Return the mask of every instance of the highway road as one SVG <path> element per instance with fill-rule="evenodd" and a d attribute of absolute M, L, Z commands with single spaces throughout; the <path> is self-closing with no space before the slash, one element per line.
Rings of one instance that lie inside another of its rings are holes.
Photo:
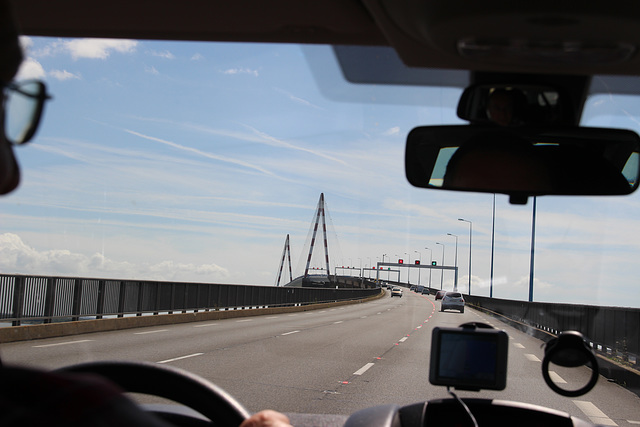
<path fill-rule="evenodd" d="M 543 351 L 540 341 L 470 308 L 463 314 L 451 311 L 440 312 L 433 295 L 423 296 L 405 290 L 403 298 L 387 297 L 366 303 L 298 313 L 272 315 L 110 332 L 25 342 L 3 344 L 0 349 L 3 362 L 51 369 L 85 361 L 122 359 L 167 364 L 185 369 L 210 380 L 233 395 L 251 411 L 270 408 L 290 413 L 322 413 L 347 415 L 366 407 L 391 403 L 403 405 L 431 399 L 448 397 L 445 387 L 430 386 L 428 379 L 431 332 L 434 326 L 457 326 L 464 322 L 481 321 L 506 331 L 510 338 L 507 388 L 503 391 L 459 392 L 459 396 L 494 398 L 532 403 L 564 411 L 581 418 L 605 425 L 637 426 L 640 422 L 640 398 L 601 377 L 595 389 L 582 397 L 569 398 L 556 395 L 544 384 L 540 368 Z M 556 381 L 566 381 L 565 388 L 576 389 L 586 382 L 591 372 L 585 368 L 568 370 L 555 367 Z"/>

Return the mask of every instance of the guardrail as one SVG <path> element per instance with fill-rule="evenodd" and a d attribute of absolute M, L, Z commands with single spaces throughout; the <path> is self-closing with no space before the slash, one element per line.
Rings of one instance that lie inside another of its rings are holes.
<path fill-rule="evenodd" d="M 534 328 L 548 332 L 554 335 L 566 330 L 576 330 L 582 333 L 595 350 L 636 367 L 640 367 L 640 309 L 619 307 L 604 307 L 585 305 L 520 301 L 463 295 L 468 303 L 491 311 Z"/>
<path fill-rule="evenodd" d="M 278 307 L 360 299 L 375 295 L 380 289 L 306 288 L 198 283 L 54 277 L 0 274 L 0 321 L 16 326 L 26 323 L 46 323 L 84 319 L 101 319 L 105 317 L 123 317 L 129 315 L 140 316 L 150 314 L 171 313 L 194 311 L 229 310 L 248 308 Z"/>

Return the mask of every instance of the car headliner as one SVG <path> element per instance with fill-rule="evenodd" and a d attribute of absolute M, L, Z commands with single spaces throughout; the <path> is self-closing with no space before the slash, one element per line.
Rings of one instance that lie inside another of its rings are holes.
<path fill-rule="evenodd" d="M 21 0 L 14 2 L 17 16 L 24 34 L 59 37 L 97 37 L 216 41 L 247 41 L 344 45 L 392 45 L 406 64 L 410 66 L 507 72 L 557 73 L 583 75 L 606 74 L 637 74 L 640 69 L 640 55 L 636 54 L 636 46 L 640 46 L 640 35 L 636 18 L 640 17 L 640 3 L 615 0 L 605 3 L 582 3 L 578 9 L 564 2 L 546 0 L 530 3 L 489 0 L 474 3 L 467 0 L 452 0 L 445 2 L 437 0 L 332 0 L 310 1 L 288 0 L 240 0 L 223 2 L 206 0 L 175 1 L 115 0 L 107 2 L 92 2 L 77 0 Z M 461 55 L 457 43 L 468 37 L 499 42 L 534 43 L 551 46 L 551 52 L 559 46 L 567 47 L 563 54 L 549 62 L 538 58 L 529 62 L 522 56 L 507 56 L 494 61 L 480 60 Z M 598 55 L 571 55 L 568 50 L 575 52 L 578 45 L 598 53 L 625 50 L 630 54 L 624 59 L 604 60 Z"/>

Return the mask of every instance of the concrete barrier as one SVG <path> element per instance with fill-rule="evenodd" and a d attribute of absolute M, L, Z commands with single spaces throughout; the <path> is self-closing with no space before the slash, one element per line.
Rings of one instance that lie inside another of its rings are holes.
<path fill-rule="evenodd" d="M 363 300 L 343 301 L 330 303 L 312 304 L 299 306 L 253 309 L 214 311 L 205 311 L 190 313 L 169 314 L 93 320 L 85 320 L 46 324 L 16 326 L 0 328 L 0 343 L 4 343 L 75 335 L 145 327 L 150 327 L 173 324 L 216 320 L 277 314 L 309 311 L 351 304 L 357 304 L 381 298 L 386 294 L 382 288 L 380 294 Z"/>

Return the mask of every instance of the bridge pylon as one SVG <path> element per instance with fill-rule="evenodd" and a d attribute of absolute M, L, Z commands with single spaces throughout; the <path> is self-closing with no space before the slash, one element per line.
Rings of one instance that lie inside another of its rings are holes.
<path fill-rule="evenodd" d="M 326 224 L 325 215 L 325 206 L 324 193 L 321 193 L 317 207 L 315 217 L 314 228 L 307 261 L 303 278 L 308 277 L 309 268 L 315 243 L 317 233 L 320 221 L 322 221 L 322 228 L 324 244 L 325 257 L 327 277 L 330 279 L 330 271 L 328 249 Z"/>
<path fill-rule="evenodd" d="M 277 277 L 276 286 L 280 286 L 280 281 L 284 265 L 285 259 L 286 257 L 288 260 L 288 264 L 290 276 L 289 282 L 293 281 L 292 272 L 291 258 L 290 247 L 290 238 L 289 234 L 287 234 L 282 255 L 280 264 Z"/>

